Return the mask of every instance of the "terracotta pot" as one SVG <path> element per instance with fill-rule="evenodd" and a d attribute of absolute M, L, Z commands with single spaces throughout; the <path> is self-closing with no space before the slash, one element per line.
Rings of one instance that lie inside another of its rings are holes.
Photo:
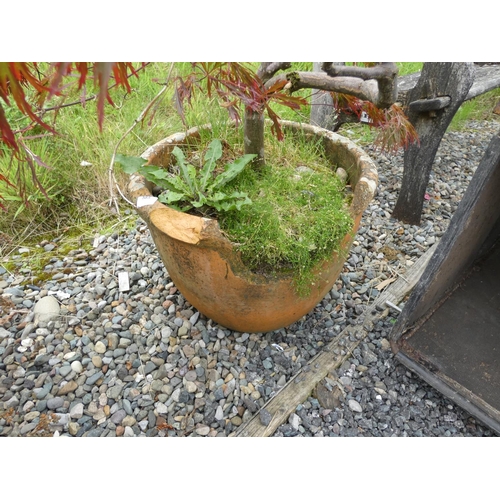
<path fill-rule="evenodd" d="M 365 152 L 351 141 L 327 130 L 313 126 L 283 121 L 284 129 L 322 137 L 326 155 L 336 167 L 342 167 L 347 171 L 354 194 L 350 208 L 354 221 L 354 231 L 344 237 L 341 251 L 333 255 L 316 268 L 314 284 L 309 295 L 305 298 L 298 295 L 289 279 L 268 279 L 253 273 L 244 266 L 235 247 L 222 234 L 216 220 L 194 216 L 171 209 L 157 201 L 137 208 L 139 214 L 146 222 L 159 253 L 173 282 L 187 300 L 204 315 L 230 329 L 242 332 L 266 332 L 292 324 L 313 309 L 331 289 L 339 275 L 364 211 L 375 194 L 378 178 L 375 164 Z M 172 149 L 190 138 L 197 138 L 200 134 L 196 128 L 184 133 L 174 134 L 152 146 L 142 155 L 151 164 L 168 167 Z M 151 199 L 152 187 L 142 176 L 132 175 L 127 191 L 133 203 L 141 205 Z"/>

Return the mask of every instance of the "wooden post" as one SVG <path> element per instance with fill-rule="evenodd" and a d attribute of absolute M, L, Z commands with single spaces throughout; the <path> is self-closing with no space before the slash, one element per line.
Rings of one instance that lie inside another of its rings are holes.
<path fill-rule="evenodd" d="M 406 223 L 416 225 L 420 224 L 425 192 L 436 153 L 448 126 L 459 107 L 466 98 L 474 81 L 474 63 L 443 63 L 424 63 L 420 78 L 416 86 L 409 91 L 407 115 L 418 133 L 420 143 L 411 144 L 404 154 L 404 169 L 401 190 L 392 214 L 396 218 Z M 429 107 L 424 104 L 425 100 L 429 100 Z"/>
<path fill-rule="evenodd" d="M 338 129 L 337 124 L 338 116 L 333 106 L 333 100 L 330 94 L 330 92 L 321 90 L 314 90 L 311 99 L 310 124 L 318 126 L 333 131 Z M 321 68 L 322 62 L 313 62 L 313 71 L 316 72 L 322 71 Z M 340 62 L 334 62 L 333 65 L 343 65 L 346 63 Z"/>

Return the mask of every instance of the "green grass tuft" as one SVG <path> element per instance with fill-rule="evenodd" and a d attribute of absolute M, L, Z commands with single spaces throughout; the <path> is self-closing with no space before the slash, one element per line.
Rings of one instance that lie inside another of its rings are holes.
<path fill-rule="evenodd" d="M 500 102 L 500 89 L 495 89 L 477 97 L 469 101 L 464 102 L 455 115 L 450 125 L 450 130 L 462 130 L 467 127 L 467 122 L 470 120 L 499 120 L 499 116 L 494 114 L 493 111 L 497 103 Z"/>
<path fill-rule="evenodd" d="M 235 189 L 247 192 L 253 204 L 243 206 L 240 212 L 230 212 L 219 216 L 219 224 L 230 239 L 238 243 L 243 262 L 254 272 L 272 276 L 289 274 L 294 269 L 294 281 L 299 293 L 306 294 L 312 284 L 313 267 L 339 249 L 340 244 L 346 233 L 351 230 L 353 222 L 347 210 L 344 193 L 344 186 L 336 175 L 332 175 L 332 167 L 323 156 L 318 143 L 307 142 L 287 136 L 284 142 L 279 142 L 272 138 L 268 138 L 266 167 L 258 173 L 250 169 L 245 170 L 232 184 Z"/>

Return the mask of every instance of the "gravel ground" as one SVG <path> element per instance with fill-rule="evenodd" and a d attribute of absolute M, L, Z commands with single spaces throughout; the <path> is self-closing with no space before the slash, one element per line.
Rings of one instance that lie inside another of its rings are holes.
<path fill-rule="evenodd" d="M 249 419 L 316 354 L 361 314 L 369 302 L 380 293 L 376 285 L 403 273 L 443 234 L 491 138 L 498 130 L 498 122 L 472 122 L 466 131 L 447 133 L 438 153 L 420 226 L 407 226 L 389 217 L 399 191 L 402 168 L 402 154 L 391 156 L 372 152 L 379 165 L 380 184 L 378 194 L 366 213 L 342 275 L 326 298 L 308 315 L 291 326 L 264 335 L 232 332 L 208 320 L 185 301 L 165 272 L 145 224 L 139 219 L 134 229 L 111 235 L 93 237 L 90 246 L 61 253 L 60 241 L 42 241 L 39 246 L 47 260 L 42 281 L 30 268 L 27 257 L 34 249 L 18 248 L 14 256 L 15 270 L 0 267 L 0 436 L 228 436 Z M 494 434 L 393 359 L 387 338 L 397 316 L 393 312 L 375 327 L 334 376 L 339 378 L 340 399 L 333 408 L 322 407 L 322 397 L 310 397 L 296 408 L 286 424 L 281 425 L 273 436 L 490 436 Z M 131 290 L 120 291 L 119 273 L 127 273 Z"/>

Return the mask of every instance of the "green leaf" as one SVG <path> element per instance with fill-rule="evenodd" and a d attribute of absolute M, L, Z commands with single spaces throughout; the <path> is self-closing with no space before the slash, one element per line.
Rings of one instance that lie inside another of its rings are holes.
<path fill-rule="evenodd" d="M 175 146 L 172 153 L 177 160 L 180 171 L 184 181 L 187 185 L 193 197 L 196 193 L 196 192 L 188 167 L 186 164 L 185 157 L 183 151 L 179 147 Z"/>
<path fill-rule="evenodd" d="M 186 165 L 187 172 L 192 183 L 193 187 L 193 196 L 199 195 L 200 189 L 198 176 L 198 172 L 197 170 L 193 165 L 189 164 Z"/>
<path fill-rule="evenodd" d="M 226 170 L 218 176 L 213 183 L 209 188 L 212 191 L 223 186 L 232 180 L 241 172 L 242 172 L 246 165 L 258 155 L 254 154 L 246 154 L 236 160 L 234 163 L 226 165 Z"/>
<path fill-rule="evenodd" d="M 139 169 L 139 173 L 143 175 L 149 180 L 153 182 L 163 179 L 168 179 L 170 175 L 168 171 L 155 166 L 148 165 L 144 165 Z"/>
<path fill-rule="evenodd" d="M 153 166 L 145 166 L 139 171 L 145 178 L 147 180 L 155 184 L 163 190 L 169 190 L 181 193 L 187 196 L 191 195 L 189 188 L 182 180 L 180 177 L 171 175 L 166 171 Z"/>
<path fill-rule="evenodd" d="M 210 202 L 211 201 L 207 199 L 203 193 L 198 193 L 198 200 L 192 202 L 194 207 L 200 207 L 204 205 L 211 205 Z"/>
<path fill-rule="evenodd" d="M 221 192 L 218 192 L 210 198 L 211 205 L 219 211 L 223 211 L 240 210 L 242 206 L 247 205 L 253 203 L 248 197 L 246 193 L 240 192 L 234 192 L 229 194 Z"/>
<path fill-rule="evenodd" d="M 172 204 L 177 202 L 178 201 L 182 201 L 185 197 L 184 193 L 180 193 L 175 191 L 167 191 L 165 194 L 164 198 L 166 203 L 168 204 Z"/>
<path fill-rule="evenodd" d="M 131 174 L 136 172 L 148 162 L 145 159 L 140 157 L 127 156 L 120 154 L 116 154 L 115 159 L 115 163 L 119 165 L 124 173 Z"/>
<path fill-rule="evenodd" d="M 192 204 L 187 204 L 181 207 L 178 204 L 179 201 L 186 201 L 187 197 L 183 194 L 171 191 L 167 191 L 162 193 L 158 196 L 158 200 L 163 203 L 175 209 L 183 212 L 188 210 L 192 208 Z"/>
<path fill-rule="evenodd" d="M 201 190 L 205 190 L 211 175 L 215 168 L 216 162 L 221 158 L 222 154 L 222 144 L 219 139 L 212 140 L 204 157 L 204 161 L 205 163 L 201 172 Z"/>

